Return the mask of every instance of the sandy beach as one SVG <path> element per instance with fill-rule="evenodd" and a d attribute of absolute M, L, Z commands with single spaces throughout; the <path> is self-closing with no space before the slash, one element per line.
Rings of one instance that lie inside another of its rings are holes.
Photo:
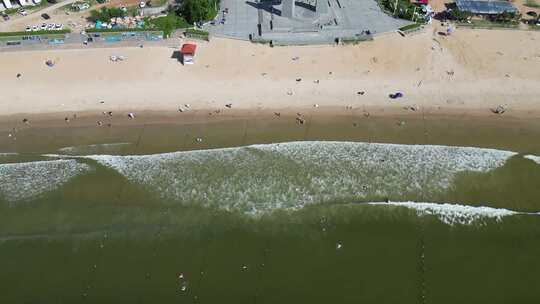
<path fill-rule="evenodd" d="M 317 111 L 348 107 L 368 109 L 372 107 L 387 109 L 387 113 L 404 111 L 404 107 L 428 108 L 442 114 L 459 112 L 482 116 L 493 116 L 490 110 L 500 104 L 508 105 L 507 115 L 535 117 L 540 113 L 538 98 L 540 91 L 540 32 L 480 30 L 458 29 L 451 37 L 437 35 L 439 29 L 434 26 L 415 36 L 403 37 L 394 33 L 377 37 L 374 41 L 350 46 L 269 47 L 246 42 L 215 38 L 209 43 L 200 42 L 195 65 L 183 66 L 173 55 L 175 49 L 166 47 L 118 48 L 4 52 L 0 54 L 0 82 L 2 86 L 0 97 L 0 115 L 2 120 L 47 114 L 62 120 L 66 114 L 98 115 L 105 111 L 121 112 L 125 115 L 130 112 L 156 111 L 179 116 L 178 108 L 188 104 L 192 110 L 228 110 L 225 105 L 231 103 L 233 109 L 269 111 L 318 107 Z M 404 99 L 390 100 L 387 95 L 397 91 L 404 92 Z M 126 61 L 113 63 L 108 59 L 112 55 L 126 56 Z M 55 60 L 52 68 L 45 65 L 47 59 Z"/>

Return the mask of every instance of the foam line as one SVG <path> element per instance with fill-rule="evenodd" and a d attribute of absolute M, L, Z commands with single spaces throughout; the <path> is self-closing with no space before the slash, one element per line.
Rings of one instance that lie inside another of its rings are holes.
<path fill-rule="evenodd" d="M 537 163 L 538 164 L 540 164 L 540 156 L 532 155 L 525 155 L 524 158 L 531 160 Z"/>
<path fill-rule="evenodd" d="M 0 157 L 7 156 L 13 156 L 18 155 L 18 153 L 4 152 L 0 152 Z"/>
<path fill-rule="evenodd" d="M 131 143 L 123 142 L 121 143 L 115 143 L 95 144 L 79 146 L 73 146 L 65 147 L 58 149 L 58 152 L 63 154 L 74 155 L 92 154 L 101 153 L 108 153 L 115 152 L 115 150 L 119 149 L 126 146 L 131 145 Z"/>
<path fill-rule="evenodd" d="M 486 172 L 501 166 L 516 152 L 477 148 L 419 145 L 373 144 L 369 143 L 312 141 L 249 146 L 245 147 L 132 156 L 93 155 L 87 157 L 116 170 L 130 181 L 144 186 L 163 198 L 184 203 L 195 203 L 230 210 L 239 210 L 246 213 L 257 213 L 277 209 L 298 209 L 308 204 L 351 199 L 365 200 L 371 197 L 398 197 L 409 194 L 428 193 L 439 193 L 450 187 L 456 174 L 463 171 Z"/>
<path fill-rule="evenodd" d="M 444 223 L 451 225 L 457 224 L 468 225 L 479 222 L 484 219 L 489 218 L 499 221 L 504 217 L 518 214 L 539 215 L 536 213 L 530 213 L 518 212 L 501 208 L 495 208 L 483 206 L 473 206 L 457 204 L 443 203 L 411 202 L 389 202 L 385 203 L 379 202 L 375 202 L 371 203 L 367 203 L 368 205 L 389 206 L 395 206 L 404 207 L 416 210 L 419 215 L 434 215 Z"/>
<path fill-rule="evenodd" d="M 79 163 L 75 160 L 53 160 L 51 161 L 40 161 L 20 163 L 16 163 L 0 164 L 0 196 L 12 202 L 29 199 L 48 191 L 54 190 L 74 177 L 91 169 L 88 165 Z"/>

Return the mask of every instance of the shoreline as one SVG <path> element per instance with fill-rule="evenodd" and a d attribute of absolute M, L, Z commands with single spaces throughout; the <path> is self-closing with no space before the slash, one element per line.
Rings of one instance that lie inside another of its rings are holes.
<path fill-rule="evenodd" d="M 461 112 L 440 112 L 435 111 L 415 112 L 403 110 L 390 111 L 386 108 L 369 108 L 369 116 L 360 108 L 349 110 L 341 108 L 312 108 L 308 109 L 289 109 L 278 116 L 272 110 L 245 110 L 233 109 L 219 113 L 196 110 L 189 112 L 138 112 L 134 120 L 114 111 L 112 116 L 89 112 L 80 114 L 66 123 L 62 114 L 52 114 L 27 116 L 30 123 L 24 124 L 17 115 L 0 122 L 0 144 L 3 148 L 1 152 L 55 153 L 60 148 L 115 143 L 132 143 L 121 150 L 127 154 L 142 154 L 243 146 L 279 142 L 312 140 L 434 145 L 464 146 L 507 150 L 538 155 L 540 151 L 540 142 L 533 140 L 540 137 L 540 115 L 534 116 L 496 115 L 484 116 Z M 298 124 L 296 112 L 302 112 L 304 124 Z M 101 126 L 96 125 L 97 120 L 104 122 Z M 204 142 L 198 142 L 197 138 L 201 138 Z"/>
<path fill-rule="evenodd" d="M 494 122 L 511 123 L 521 121 L 534 121 L 540 118 L 540 111 L 523 109 L 513 109 L 502 114 L 495 114 L 490 109 L 431 106 L 425 107 L 419 106 L 413 110 L 409 104 L 390 104 L 386 106 L 362 105 L 348 107 L 338 106 L 312 106 L 277 108 L 229 108 L 225 107 L 205 108 L 183 108 L 183 112 L 174 109 L 164 110 L 142 110 L 138 112 L 130 112 L 125 109 L 112 109 L 108 108 L 79 111 L 72 111 L 41 113 L 21 113 L 0 116 L 0 131 L 5 131 L 11 128 L 24 127 L 99 127 L 96 122 L 101 121 L 105 124 L 111 121 L 116 125 L 173 124 L 201 123 L 201 124 L 235 120 L 249 120 L 261 117 L 294 120 L 300 115 L 305 118 L 315 116 L 327 119 L 346 117 L 355 117 L 363 119 L 407 119 L 412 118 L 434 120 L 460 121 L 475 120 L 482 122 Z M 135 118 L 129 118 L 128 113 L 133 113 Z M 112 117 L 107 113 L 112 111 Z M 23 123 L 26 118 L 29 123 Z"/>

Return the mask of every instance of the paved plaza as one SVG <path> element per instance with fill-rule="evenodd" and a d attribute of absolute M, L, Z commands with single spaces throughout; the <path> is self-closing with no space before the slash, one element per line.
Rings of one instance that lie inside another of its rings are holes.
<path fill-rule="evenodd" d="M 310 44 L 334 42 L 336 38 L 347 39 L 364 36 L 366 32 L 372 34 L 376 34 L 391 31 L 410 23 L 405 20 L 396 19 L 384 13 L 375 0 L 322 0 L 318 4 L 316 0 L 308 0 L 296 1 L 293 9 L 291 9 L 293 0 L 269 1 L 221 0 L 221 11 L 213 24 L 207 24 L 205 28 L 217 36 L 248 40 L 250 36 L 256 39 L 272 40 L 276 44 Z M 258 24 L 262 25 L 259 36 Z M 226 9 L 228 13 L 223 12 Z"/>

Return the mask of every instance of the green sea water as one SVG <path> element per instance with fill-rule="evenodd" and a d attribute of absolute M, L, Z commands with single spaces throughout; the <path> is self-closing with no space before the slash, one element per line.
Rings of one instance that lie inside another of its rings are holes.
<path fill-rule="evenodd" d="M 524 155 L 540 155 L 536 124 L 497 129 L 489 124 L 472 129 L 443 120 L 430 123 L 430 128 L 420 121 L 410 120 L 404 125 L 392 120 L 366 121 L 353 117 L 336 122 L 315 119 L 311 126 L 298 126 L 269 119 L 254 121 L 233 120 L 207 124 L 151 125 L 106 129 L 29 129 L 20 131 L 16 142 L 3 141 L 4 151 L 17 153 L 0 155 L 0 303 L 537 303 L 540 293 L 537 287 L 540 267 L 540 183 L 540 165 Z M 461 215 L 449 212 L 427 214 L 407 207 L 365 204 L 385 201 L 443 203 L 490 207 L 494 210 L 511 210 L 518 214 L 499 217 Z M 397 143 L 405 145 L 368 144 L 372 142 Z"/>

